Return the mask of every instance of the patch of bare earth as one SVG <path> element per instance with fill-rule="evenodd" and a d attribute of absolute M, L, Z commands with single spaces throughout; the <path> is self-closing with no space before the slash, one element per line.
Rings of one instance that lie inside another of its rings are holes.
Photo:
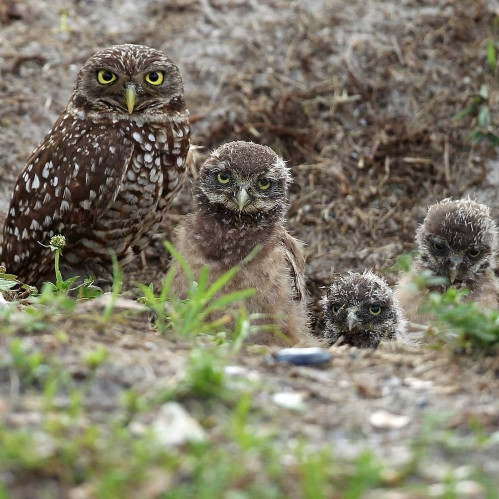
<path fill-rule="evenodd" d="M 260 2 L 251 0 L 53 1 L 31 0 L 25 3 L 0 3 L 0 205 L 5 212 L 10 190 L 27 157 L 51 126 L 68 100 L 78 68 L 96 49 L 116 43 L 141 43 L 162 49 L 177 61 L 183 74 L 192 121 L 192 136 L 201 162 L 209 150 L 229 140 L 244 139 L 270 145 L 284 157 L 294 174 L 287 222 L 291 232 L 307 243 L 307 268 L 314 315 L 318 298 L 333 273 L 372 268 L 380 272 L 394 264 L 398 255 L 413 250 L 413 235 L 429 204 L 444 197 L 470 195 L 489 203 L 497 220 L 499 211 L 496 151 L 486 143 L 470 146 L 467 135 L 476 125 L 476 116 L 452 119 L 486 84 L 493 130 L 498 128 L 498 77 L 489 73 L 485 57 L 487 41 L 493 37 L 497 6 L 485 1 L 278 1 Z M 497 442 L 484 448 L 468 446 L 464 453 L 452 451 L 442 436 L 450 429 L 464 439 L 471 439 L 477 426 L 488 437 L 499 432 L 499 366 L 496 357 L 459 357 L 422 347 L 394 347 L 373 352 L 344 348 L 332 350 L 332 362 L 321 369 L 277 365 L 253 350 L 237 354 L 231 361 L 262 386 L 252 396 L 254 425 L 275 430 L 276 440 L 301 439 L 314 445 L 330 445 L 339 456 L 351 457 L 368 448 L 383 459 L 399 464 L 411 459 L 413 441 L 424 433 L 430 419 L 438 421 L 427 460 L 416 478 L 427 484 L 442 481 L 447 470 L 473 464 L 499 486 L 499 448 Z M 172 388 L 182 377 L 192 343 L 158 335 L 149 328 L 146 319 L 122 319 L 111 325 L 88 320 L 88 304 L 77 315 L 52 319 L 34 334 L 18 329 L 14 334 L 29 342 L 29 348 L 56 359 L 82 388 L 87 417 L 93 421 L 121 411 L 120 393 L 131 388 L 141 392 Z M 37 427 L 42 404 L 39 386 L 20 384 L 11 371 L 0 368 L 0 418 L 7 427 Z M 162 229 L 146 253 L 146 267 L 127 276 L 128 280 L 159 283 L 167 261 L 160 243 L 192 205 L 191 182 L 187 183 Z M 184 404 L 195 417 L 202 419 L 209 438 L 217 442 L 220 413 L 188 398 Z M 30 497 L 30 478 L 17 470 L 9 470 L 0 477 L 18 497 Z M 89 369 L 82 358 L 101 344 L 109 351 L 109 358 L 84 385 Z M 302 409 L 286 409 L 276 403 L 275 393 L 297 392 Z M 70 489 L 55 469 L 53 476 L 43 476 L 63 497 Z M 7 338 L 0 335 L 0 363 L 7 358 Z M 154 418 L 156 407 L 145 418 L 145 423 Z"/>

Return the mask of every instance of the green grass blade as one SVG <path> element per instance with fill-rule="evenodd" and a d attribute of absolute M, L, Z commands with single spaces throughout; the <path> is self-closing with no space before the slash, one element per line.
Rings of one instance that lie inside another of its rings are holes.
<path fill-rule="evenodd" d="M 263 247 L 263 245 L 259 244 L 257 245 L 256 245 L 248 255 L 242 260 L 240 265 L 244 265 L 250 262 L 260 251 Z"/>
<path fill-rule="evenodd" d="M 103 317 L 106 322 L 110 319 L 115 303 L 122 288 L 123 282 L 123 272 L 120 267 L 118 260 L 115 253 L 112 253 L 112 258 L 113 280 L 111 293 L 110 298 L 107 302 L 103 312 Z"/>
<path fill-rule="evenodd" d="M 0 291 L 4 291 L 8 290 L 17 285 L 17 281 L 9 280 L 1 278 L 0 279 Z"/>
<path fill-rule="evenodd" d="M 228 283 L 240 269 L 244 265 L 251 261 L 255 256 L 261 249 L 263 245 L 257 245 L 241 262 L 240 264 L 232 268 L 217 279 L 210 287 L 207 292 L 207 298 L 210 299 Z"/>
<path fill-rule="evenodd" d="M 242 301 L 254 295 L 257 291 L 253 288 L 248 288 L 248 289 L 237 291 L 230 293 L 224 295 L 217 299 L 202 311 L 200 318 L 201 319 L 218 310 L 222 310 L 229 305 L 237 302 Z"/>
<path fill-rule="evenodd" d="M 181 255 L 173 246 L 170 242 L 164 240 L 163 244 L 166 249 L 179 264 L 187 278 L 188 278 L 189 282 L 193 282 L 194 278 L 193 277 L 192 271 L 190 267 L 186 261 Z"/>
<path fill-rule="evenodd" d="M 472 113 L 476 110 L 476 105 L 472 103 L 465 107 L 460 111 L 454 115 L 452 119 L 455 121 L 457 121 L 461 119 L 467 115 Z"/>
<path fill-rule="evenodd" d="M 223 289 L 239 270 L 240 266 L 237 266 L 232 268 L 221 276 L 210 286 L 206 292 L 206 297 L 208 301 L 219 291 Z"/>
<path fill-rule="evenodd" d="M 164 279 L 160 293 L 159 297 L 160 301 L 166 301 L 167 299 L 172 297 L 171 289 L 173 281 L 176 275 L 176 270 L 174 266 L 171 266 L 168 271 Z"/>
<path fill-rule="evenodd" d="M 199 275 L 197 280 L 197 284 L 196 288 L 192 290 L 197 295 L 203 298 L 204 298 L 209 279 L 209 268 L 207 265 L 203 265 L 203 266 L 200 270 Z"/>
<path fill-rule="evenodd" d="M 489 107 L 486 105 L 482 105 L 479 110 L 478 117 L 478 122 L 479 126 L 483 128 L 487 128 L 490 124 L 490 114 Z"/>
<path fill-rule="evenodd" d="M 487 45 L 487 60 L 489 69 L 492 74 L 494 74 L 496 69 L 497 61 L 497 57 L 494 43 L 491 39 Z"/>

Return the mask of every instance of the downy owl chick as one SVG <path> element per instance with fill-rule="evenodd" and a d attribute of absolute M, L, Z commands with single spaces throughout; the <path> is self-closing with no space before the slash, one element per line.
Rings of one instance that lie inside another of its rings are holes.
<path fill-rule="evenodd" d="M 382 340 L 391 340 L 403 335 L 405 328 L 405 320 L 391 289 L 383 279 L 369 270 L 361 274 L 351 272 L 334 280 L 321 300 L 324 317 L 324 340 L 330 345 L 334 344 L 342 337 L 343 343 L 362 348 L 376 348 Z"/>
<path fill-rule="evenodd" d="M 460 289 L 467 288 L 469 292 L 465 299 L 479 304 L 482 309 L 492 309 L 498 306 L 498 282 L 494 272 L 497 247 L 497 229 L 487 206 L 468 199 L 457 200 L 445 199 L 430 207 L 423 223 L 416 232 L 417 255 L 409 272 L 402 275 L 396 287 L 395 294 L 401 305 L 408 320 L 415 323 L 424 324 L 428 322 L 429 317 L 422 309 L 426 295 L 426 290 L 417 290 L 413 284 L 414 275 L 428 269 L 435 276 L 444 279 L 444 284 L 436 287 L 435 291 L 444 291 L 451 286 Z"/>
<path fill-rule="evenodd" d="M 224 293 L 250 288 L 256 289 L 256 294 L 244 302 L 248 313 L 264 314 L 267 319 L 259 319 L 258 324 L 275 325 L 282 335 L 277 335 L 263 329 L 248 339 L 250 343 L 284 345 L 294 344 L 309 337 L 304 268 L 305 262 L 300 243 L 288 233 L 285 227 L 285 219 L 290 172 L 280 157 L 268 147 L 238 140 L 215 149 L 201 168 L 195 187 L 197 206 L 195 212 L 187 216 L 179 228 L 174 245 L 189 265 L 195 277 L 203 265 L 209 266 L 211 282 L 217 280 L 221 275 L 242 262 L 255 246 L 261 245 L 261 249 L 251 261 L 245 263 L 224 289 Z M 178 298 L 185 298 L 191 285 L 176 262 L 176 276 L 173 282 L 173 290 Z"/>

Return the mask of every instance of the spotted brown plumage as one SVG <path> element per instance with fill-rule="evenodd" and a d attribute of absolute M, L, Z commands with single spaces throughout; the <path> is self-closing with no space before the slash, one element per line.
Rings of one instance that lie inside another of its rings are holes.
<path fill-rule="evenodd" d="M 213 152 L 202 166 L 195 186 L 196 210 L 185 218 L 177 230 L 175 245 L 196 276 L 204 264 L 209 267 L 211 283 L 215 281 L 224 273 L 244 260 L 256 245 L 260 245 L 261 249 L 252 260 L 244 264 L 224 289 L 225 293 L 254 287 L 257 293 L 244 302 L 249 314 L 264 314 L 256 323 L 276 326 L 276 332 L 263 328 L 248 339 L 251 343 L 287 345 L 310 340 L 304 272 L 305 263 L 300 242 L 291 236 L 285 228 L 285 215 L 287 207 L 287 196 L 290 173 L 283 160 L 269 148 L 248 142 L 239 141 L 225 144 Z M 185 298 L 191 285 L 176 262 L 172 291 L 180 298 Z"/>
<path fill-rule="evenodd" d="M 323 338 L 330 346 L 340 340 L 344 343 L 361 348 L 377 348 L 381 341 L 394 339 L 403 337 L 405 331 L 406 323 L 399 305 L 387 283 L 380 277 L 370 271 L 366 271 L 362 274 L 353 272 L 337 277 L 328 288 L 326 293 L 321 299 L 324 321 Z"/>
<path fill-rule="evenodd" d="M 61 233 L 66 237 L 67 245 L 63 253 L 62 266 L 67 275 L 91 275 L 99 279 L 109 273 L 110 255 L 113 251 L 123 266 L 130 261 L 134 252 L 138 252 L 146 246 L 174 196 L 182 186 L 185 172 L 185 162 L 189 147 L 190 127 L 184 101 L 182 80 L 177 66 L 160 51 L 144 46 L 126 44 L 110 47 L 97 53 L 88 60 L 78 73 L 73 93 L 67 106 L 50 131 L 28 160 L 16 183 L 3 229 L 0 259 L 10 272 L 18 275 L 22 281 L 37 284 L 52 267 L 52 254 L 41 244 L 48 244 L 51 236 Z"/>

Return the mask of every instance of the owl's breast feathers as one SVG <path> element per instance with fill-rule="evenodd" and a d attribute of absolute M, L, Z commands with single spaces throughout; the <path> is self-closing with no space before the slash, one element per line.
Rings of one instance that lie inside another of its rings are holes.
<path fill-rule="evenodd" d="M 71 261 L 104 254 L 108 257 L 110 248 L 120 257 L 131 245 L 145 244 L 144 234 L 158 223 L 174 194 L 180 189 L 184 177 L 185 161 L 189 146 L 189 125 L 187 120 L 174 122 L 146 124 L 138 120 L 131 120 L 97 124 L 65 111 L 30 157 L 15 186 L 4 226 L 0 260 L 12 272 L 29 281 L 49 269 L 52 263 L 51 251 L 44 247 L 54 234 L 64 234 L 69 244 L 63 255 Z"/>

